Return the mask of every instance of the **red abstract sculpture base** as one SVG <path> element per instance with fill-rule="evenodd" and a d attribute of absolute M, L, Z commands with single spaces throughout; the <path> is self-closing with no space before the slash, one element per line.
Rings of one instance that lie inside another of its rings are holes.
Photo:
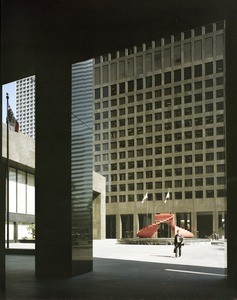
<path fill-rule="evenodd" d="M 174 214 L 167 213 L 163 213 L 161 214 L 156 214 L 155 217 L 155 221 L 154 223 L 143 228 L 137 232 L 136 236 L 140 238 L 153 238 L 156 233 L 158 229 L 158 227 L 161 223 L 165 223 L 171 226 L 171 229 L 174 235 L 178 232 L 176 231 L 179 230 L 179 233 L 185 238 L 192 238 L 194 237 L 193 233 L 189 231 L 179 227 L 174 224 Z"/>

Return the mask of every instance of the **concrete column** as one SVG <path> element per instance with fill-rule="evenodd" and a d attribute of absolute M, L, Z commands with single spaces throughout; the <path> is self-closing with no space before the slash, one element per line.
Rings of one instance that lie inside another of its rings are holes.
<path fill-rule="evenodd" d="M 118 238 L 122 238 L 122 225 L 121 216 L 122 215 L 118 214 L 116 216 L 116 237 Z"/>
<path fill-rule="evenodd" d="M 18 223 L 16 222 L 14 222 L 14 235 L 13 239 L 15 243 L 18 241 Z"/>
<path fill-rule="evenodd" d="M 192 212 L 191 215 L 191 232 L 193 233 L 196 238 L 198 238 L 197 229 L 197 214 L 196 212 Z"/>
<path fill-rule="evenodd" d="M 71 67 L 70 63 L 64 61 L 64 56 L 54 52 L 51 56 L 45 56 L 44 60 L 40 61 L 37 67 L 36 78 L 36 167 L 35 182 L 36 186 L 35 197 L 36 246 L 36 257 L 35 264 L 36 276 L 39 278 L 63 278 L 81 274 L 92 270 L 92 202 L 92 169 L 91 172 L 91 183 L 89 178 L 87 181 L 87 188 L 79 180 L 78 185 L 74 185 L 72 189 L 71 180 L 71 133 Z M 78 199 L 76 192 L 81 192 L 82 190 L 91 194 L 86 195 L 86 199 L 82 198 Z M 85 251 L 78 247 L 78 238 L 80 238 L 80 244 L 86 244 Z M 76 194 L 71 195 L 72 190 Z M 79 160 L 79 168 L 81 163 Z M 80 169 L 84 170 L 84 166 Z"/>
<path fill-rule="evenodd" d="M 3 160 L 1 160 L 0 167 L 0 191 L 1 189 L 0 198 L 0 267 L 0 291 L 5 291 L 6 287 L 6 279 L 5 272 L 6 268 L 5 261 L 5 218 L 6 190 L 6 166 L 3 162 Z M 2 153 L 2 145 L 0 148 L 0 156 Z M 1 112 L 0 114 L 0 121 L 2 117 L 2 113 Z M 2 138 L 1 140 L 0 144 L 1 142 L 2 144 Z M 1 109 L 0 107 L 0 113 Z"/>
<path fill-rule="evenodd" d="M 133 229 L 134 227 L 133 234 L 134 239 L 136 236 L 137 231 L 138 233 L 139 227 L 139 221 L 138 214 L 137 213 L 133 215 Z"/>

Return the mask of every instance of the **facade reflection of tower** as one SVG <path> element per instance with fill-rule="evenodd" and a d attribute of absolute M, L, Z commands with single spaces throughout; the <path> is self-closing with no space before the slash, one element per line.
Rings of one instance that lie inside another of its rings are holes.
<path fill-rule="evenodd" d="M 211 235 L 213 231 L 223 235 L 222 220 L 226 218 L 225 121 L 225 22 L 218 22 L 167 37 L 95 58 L 94 63 L 94 161 L 95 171 L 107 177 L 107 237 L 118 237 L 135 236 L 136 232 L 146 224 L 146 207 L 141 201 L 146 191 L 148 193 L 148 217 L 152 218 L 155 213 L 171 211 L 175 213 L 177 225 L 190 230 L 197 236 L 203 237 Z M 171 198 L 166 204 L 163 200 L 169 189 Z M 162 235 L 167 235 L 165 226 Z"/>

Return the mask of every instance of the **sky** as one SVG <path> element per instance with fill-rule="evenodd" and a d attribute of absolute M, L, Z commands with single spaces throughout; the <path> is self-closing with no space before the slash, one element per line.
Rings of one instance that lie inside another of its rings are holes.
<path fill-rule="evenodd" d="M 11 82 L 13 83 L 6 84 L 2 86 L 2 109 L 3 111 L 2 122 L 6 124 L 7 106 L 6 93 L 10 94 L 9 95 L 9 104 L 15 116 L 16 116 L 16 99 L 15 101 L 16 95 L 15 89 L 16 85 L 16 82 Z"/>

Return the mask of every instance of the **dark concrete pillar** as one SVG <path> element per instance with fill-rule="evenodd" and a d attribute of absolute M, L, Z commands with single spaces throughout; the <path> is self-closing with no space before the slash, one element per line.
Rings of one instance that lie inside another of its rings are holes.
<path fill-rule="evenodd" d="M 228 4 L 228 15 L 229 17 L 226 22 L 226 133 L 227 167 L 227 242 L 227 272 L 228 284 L 236 288 L 237 268 L 237 257 L 236 253 L 237 249 L 237 176 L 237 124 L 236 120 L 237 104 L 237 86 L 236 82 L 237 74 L 237 70 L 236 66 L 237 60 L 237 54 L 235 50 L 237 46 L 236 28 L 237 24 L 236 15 L 236 8 L 235 10 L 231 1 Z"/>
<path fill-rule="evenodd" d="M 0 291 L 5 291 L 6 280 L 5 275 L 6 266 L 5 265 L 5 213 L 6 193 L 6 166 L 1 160 L 0 169 L 0 192 L 1 190 L 0 197 L 0 267 Z M 0 154 L 2 151 L 2 139 L 1 137 L 0 148 Z"/>
<path fill-rule="evenodd" d="M 67 277 L 85 272 L 91 271 L 92 251 L 88 258 L 89 267 L 85 266 L 83 253 L 83 246 L 77 253 L 77 257 L 72 259 L 72 249 L 73 245 L 72 234 L 73 234 L 72 221 L 73 210 L 71 192 L 71 65 L 64 62 L 56 53 L 50 57 L 45 58 L 39 65 L 36 74 L 36 169 L 35 173 L 36 185 L 36 276 L 39 278 L 60 278 Z M 81 218 L 80 209 L 77 218 Z"/>

